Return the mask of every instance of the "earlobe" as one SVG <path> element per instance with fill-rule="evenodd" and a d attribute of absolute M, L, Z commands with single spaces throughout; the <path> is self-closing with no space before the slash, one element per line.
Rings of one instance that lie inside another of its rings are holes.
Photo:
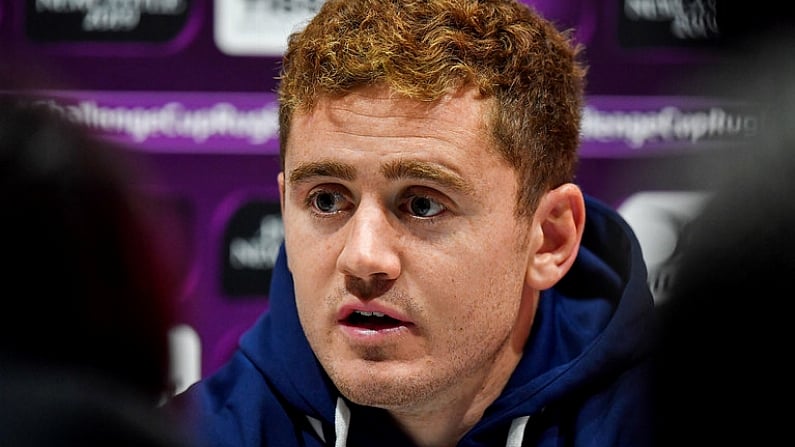
<path fill-rule="evenodd" d="M 568 271 L 576 258 L 584 230 L 585 216 L 585 208 L 583 195 L 579 187 L 571 183 L 567 183 L 546 193 L 540 201 L 533 219 L 534 228 L 540 229 L 540 240 L 529 264 L 526 278 L 528 286 L 538 290 L 548 289 L 560 280 Z"/>

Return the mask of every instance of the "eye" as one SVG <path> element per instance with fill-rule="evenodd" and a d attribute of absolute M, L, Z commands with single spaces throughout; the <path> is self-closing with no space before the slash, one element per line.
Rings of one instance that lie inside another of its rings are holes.
<path fill-rule="evenodd" d="M 322 214 L 333 214 L 345 210 L 347 201 L 344 195 L 340 192 L 321 190 L 317 190 L 310 194 L 307 199 L 308 205 L 316 211 Z"/>
<path fill-rule="evenodd" d="M 427 218 L 437 216 L 446 210 L 446 207 L 432 198 L 425 196 L 413 196 L 408 199 L 405 205 L 407 212 L 414 216 Z"/>

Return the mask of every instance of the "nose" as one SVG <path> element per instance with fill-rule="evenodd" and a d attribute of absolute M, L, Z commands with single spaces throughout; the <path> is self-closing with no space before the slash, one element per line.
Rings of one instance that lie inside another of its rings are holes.
<path fill-rule="evenodd" d="M 390 221 L 389 211 L 378 205 L 361 202 L 347 223 L 348 229 L 344 246 L 337 260 L 337 269 L 345 275 L 367 280 L 371 278 L 390 280 L 396 279 L 400 275 L 401 265 L 398 249 L 399 239 L 399 233 Z"/>

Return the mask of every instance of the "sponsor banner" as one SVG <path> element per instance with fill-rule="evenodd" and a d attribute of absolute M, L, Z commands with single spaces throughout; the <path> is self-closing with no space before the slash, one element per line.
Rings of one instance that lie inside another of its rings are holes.
<path fill-rule="evenodd" d="M 187 19 L 192 0 L 126 1 L 44 0 L 26 0 L 25 29 L 28 38 L 36 42 L 60 43 L 65 42 L 140 42 L 159 43 L 171 41 L 182 31 Z"/>
<path fill-rule="evenodd" d="M 40 92 L 35 94 L 35 105 L 49 107 L 86 126 L 100 135 L 138 149 L 157 152 L 190 152 L 278 154 L 278 112 L 275 94 L 262 93 L 174 92 L 69 91 L 65 92 Z"/>
<path fill-rule="evenodd" d="M 683 241 L 688 241 L 687 233 L 690 223 L 700 212 L 712 193 L 704 190 L 691 190 L 647 191 L 636 191 L 618 206 L 617 210 L 632 228 L 637 237 L 648 272 L 648 281 L 655 303 L 659 304 L 667 299 L 671 288 L 675 280 L 674 276 L 680 261 Z"/>
<path fill-rule="evenodd" d="M 281 56 L 285 49 L 289 34 L 299 29 L 317 13 L 325 0 L 215 0 L 213 23 L 215 44 L 224 54 L 239 56 Z M 522 0 L 563 27 L 574 29 L 577 39 L 581 42 L 586 42 L 592 37 L 596 25 L 597 5 L 591 0 L 572 0 L 565 2 L 554 0 Z"/>
<path fill-rule="evenodd" d="M 722 34 L 718 22 L 718 1 L 711 0 L 623 0 L 618 22 L 618 34 L 621 45 L 627 48 L 648 47 L 646 48 L 701 46 L 715 44 Z"/>
<path fill-rule="evenodd" d="M 238 203 L 233 213 L 225 223 L 222 245 L 220 255 L 222 293 L 226 298 L 257 298 L 268 295 L 272 272 L 284 235 L 283 225 L 278 200 L 267 200 L 260 198 L 252 198 L 244 202 Z"/>
<path fill-rule="evenodd" d="M 727 101 L 722 99 L 675 96 L 592 96 L 587 99 L 583 114 L 581 156 L 585 158 L 592 157 L 631 157 L 653 155 L 670 152 L 693 151 L 748 144 L 760 136 L 763 122 L 763 109 L 757 105 Z"/>
<path fill-rule="evenodd" d="M 54 108 L 105 136 L 147 151 L 164 152 L 190 152 L 278 154 L 278 103 L 274 93 L 178 92 L 118 92 L 78 91 L 40 94 L 36 104 Z M 764 111 L 756 105 L 725 101 L 720 99 L 677 96 L 589 96 L 583 112 L 581 157 L 637 157 L 672 152 L 705 150 L 730 145 L 746 144 L 760 136 Z"/>
<path fill-rule="evenodd" d="M 217 47 L 225 54 L 239 56 L 281 56 L 285 49 L 289 34 L 297 29 L 314 16 L 322 4 L 323 0 L 216 0 L 213 19 L 214 38 Z"/>

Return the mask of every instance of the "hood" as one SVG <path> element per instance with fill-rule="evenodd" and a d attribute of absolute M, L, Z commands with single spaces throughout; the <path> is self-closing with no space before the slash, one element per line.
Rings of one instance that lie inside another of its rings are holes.
<path fill-rule="evenodd" d="M 646 270 L 638 241 L 626 222 L 613 210 L 591 197 L 586 197 L 586 224 L 581 248 L 570 272 L 553 288 L 542 292 L 535 321 L 521 361 L 502 394 L 487 410 L 480 422 L 467 434 L 467 438 L 477 439 L 496 429 L 505 430 L 505 422 L 540 412 L 551 403 L 576 395 L 591 384 L 616 377 L 647 354 L 651 347 L 653 300 L 647 284 Z M 309 417 L 333 427 L 342 419 L 346 429 L 350 412 L 316 359 L 301 328 L 296 309 L 292 277 L 287 267 L 283 244 L 273 272 L 270 294 L 270 309 L 241 339 L 240 350 L 281 393 L 280 399 Z"/>
<path fill-rule="evenodd" d="M 561 281 L 551 289 L 542 291 L 538 309 L 523 357 L 502 394 L 487 410 L 480 422 L 467 436 L 477 438 L 510 420 L 543 412 L 550 403 L 578 399 L 591 392 L 588 388 L 600 383 L 610 383 L 635 365 L 646 360 L 652 350 L 655 330 L 653 298 L 647 282 L 647 270 L 637 238 L 627 223 L 612 209 L 594 198 L 586 196 L 586 223 L 582 243 L 573 267 Z"/>

